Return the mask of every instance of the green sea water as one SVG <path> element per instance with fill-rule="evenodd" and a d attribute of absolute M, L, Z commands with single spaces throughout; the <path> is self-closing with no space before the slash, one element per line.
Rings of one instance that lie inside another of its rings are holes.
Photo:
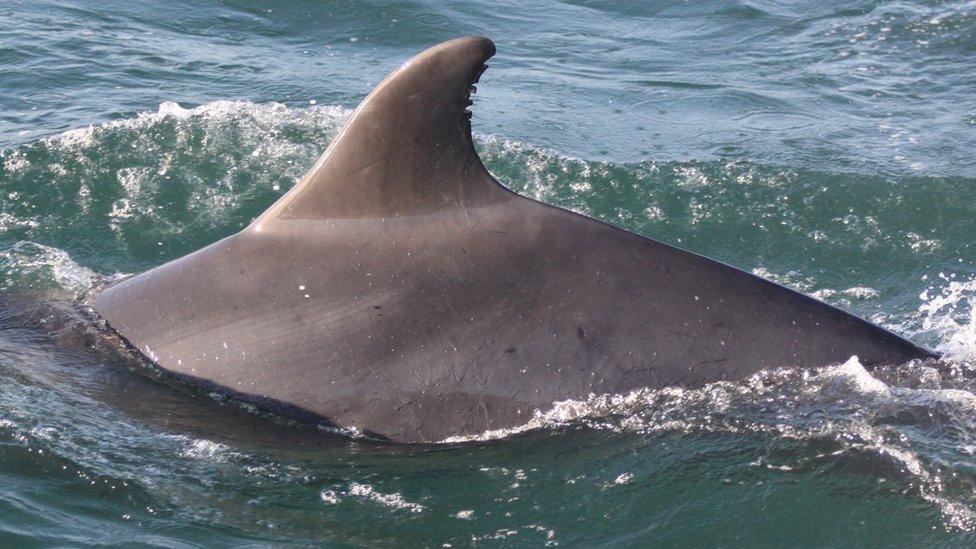
<path fill-rule="evenodd" d="M 9 0 L 0 4 L 0 546 L 633 546 L 972 546 L 976 541 L 976 156 L 976 4 L 971 1 L 605 2 L 327 2 Z M 108 343 L 74 302 L 99 285 L 173 259 L 239 230 L 292 186 L 329 143 L 358 102 L 390 71 L 426 46 L 463 34 L 487 34 L 499 47 L 479 85 L 473 120 L 477 148 L 490 172 L 515 191 L 732 264 L 820 298 L 947 354 L 941 361 L 867 371 L 855 360 L 814 372 L 765 372 L 743 382 L 600 397 L 543 411 L 519 433 L 461 444 L 402 446 L 346 438 L 296 424 L 175 384 Z"/>

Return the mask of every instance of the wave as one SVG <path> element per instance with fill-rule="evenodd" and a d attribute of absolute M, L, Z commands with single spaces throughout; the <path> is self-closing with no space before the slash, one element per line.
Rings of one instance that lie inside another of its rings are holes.
<path fill-rule="evenodd" d="M 239 229 L 296 182 L 338 131 L 351 111 L 335 106 L 288 107 L 276 103 L 258 104 L 242 101 L 219 101 L 188 109 L 170 101 L 136 117 L 74 130 L 0 152 L 0 193 L 8 197 L 0 209 L 0 240 L 26 240 L 97 253 L 99 261 L 122 265 L 134 270 L 186 253 Z M 909 258 L 904 272 L 913 277 L 922 266 L 970 243 L 956 220 L 976 217 L 976 187 L 971 179 L 915 176 L 895 179 L 807 170 L 739 161 L 685 161 L 621 163 L 589 161 L 493 135 L 481 135 L 475 140 L 486 165 L 505 185 L 521 193 L 751 269 L 759 262 L 770 271 L 813 271 L 811 258 L 830 256 L 869 263 L 868 277 L 879 276 L 899 258 Z M 935 201 L 948 206 L 935 212 L 927 206 Z"/>
<path fill-rule="evenodd" d="M 976 364 L 916 362 L 907 366 L 868 372 L 855 356 L 843 364 L 811 371 L 763 371 L 742 382 L 717 382 L 698 389 L 672 388 L 636 391 L 623 395 L 592 395 L 584 401 L 569 400 L 555 403 L 551 409 L 537 412 L 525 425 L 463 437 L 452 437 L 441 442 L 448 444 L 491 441 L 542 429 L 555 430 L 577 427 L 643 435 L 711 433 L 738 435 L 763 434 L 831 448 L 829 452 L 805 455 L 793 462 L 775 461 L 764 455 L 752 465 L 786 473 L 814 468 L 844 456 L 877 463 L 874 467 L 902 477 L 921 498 L 940 507 L 947 525 L 964 530 L 976 529 L 976 493 L 969 487 L 974 478 L 966 463 L 976 452 L 971 438 L 976 431 Z M 933 445 L 929 433 L 941 433 L 939 445 Z"/>

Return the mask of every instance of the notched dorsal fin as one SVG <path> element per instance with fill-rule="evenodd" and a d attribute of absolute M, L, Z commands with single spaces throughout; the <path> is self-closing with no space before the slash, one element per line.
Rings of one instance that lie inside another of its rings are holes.
<path fill-rule="evenodd" d="M 384 80 L 358 107 L 344 128 L 305 177 L 256 221 L 254 227 L 280 219 L 301 219 L 389 217 L 427 213 L 444 207 L 473 206 L 495 202 L 506 194 L 484 168 L 474 149 L 470 131 L 470 89 L 487 67 L 484 62 L 495 53 L 494 43 L 483 37 L 467 37 L 449 41 L 428 49 L 405 63 Z"/>

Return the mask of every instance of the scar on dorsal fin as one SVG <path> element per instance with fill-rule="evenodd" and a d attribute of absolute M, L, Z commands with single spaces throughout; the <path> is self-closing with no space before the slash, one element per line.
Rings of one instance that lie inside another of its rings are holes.
<path fill-rule="evenodd" d="M 494 43 L 484 37 L 466 37 L 452 40 L 429 49 L 410 59 L 384 80 L 357 108 L 343 129 L 307 174 L 251 225 L 257 229 L 278 220 L 383 217 L 418 215 L 449 207 L 475 207 L 503 200 L 507 193 L 487 172 L 473 147 L 469 110 L 473 86 L 487 67 L 484 62 L 495 53 Z"/>

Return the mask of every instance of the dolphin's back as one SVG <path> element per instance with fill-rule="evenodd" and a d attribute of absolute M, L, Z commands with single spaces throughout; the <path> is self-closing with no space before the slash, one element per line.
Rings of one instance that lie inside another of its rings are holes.
<path fill-rule="evenodd" d="M 467 91 L 494 50 L 485 38 L 456 39 L 420 55 L 386 80 L 357 110 L 350 123 L 303 181 L 242 232 L 107 289 L 97 298 L 96 309 L 116 331 L 162 368 L 200 384 L 256 402 L 293 416 L 362 430 L 397 441 L 429 441 L 519 425 L 554 401 L 672 385 L 693 385 L 745 376 L 764 368 L 821 366 L 859 356 L 863 364 L 898 363 L 932 354 L 879 327 L 816 300 L 726 265 L 506 191 L 484 169 L 474 152 L 465 111 Z"/>

